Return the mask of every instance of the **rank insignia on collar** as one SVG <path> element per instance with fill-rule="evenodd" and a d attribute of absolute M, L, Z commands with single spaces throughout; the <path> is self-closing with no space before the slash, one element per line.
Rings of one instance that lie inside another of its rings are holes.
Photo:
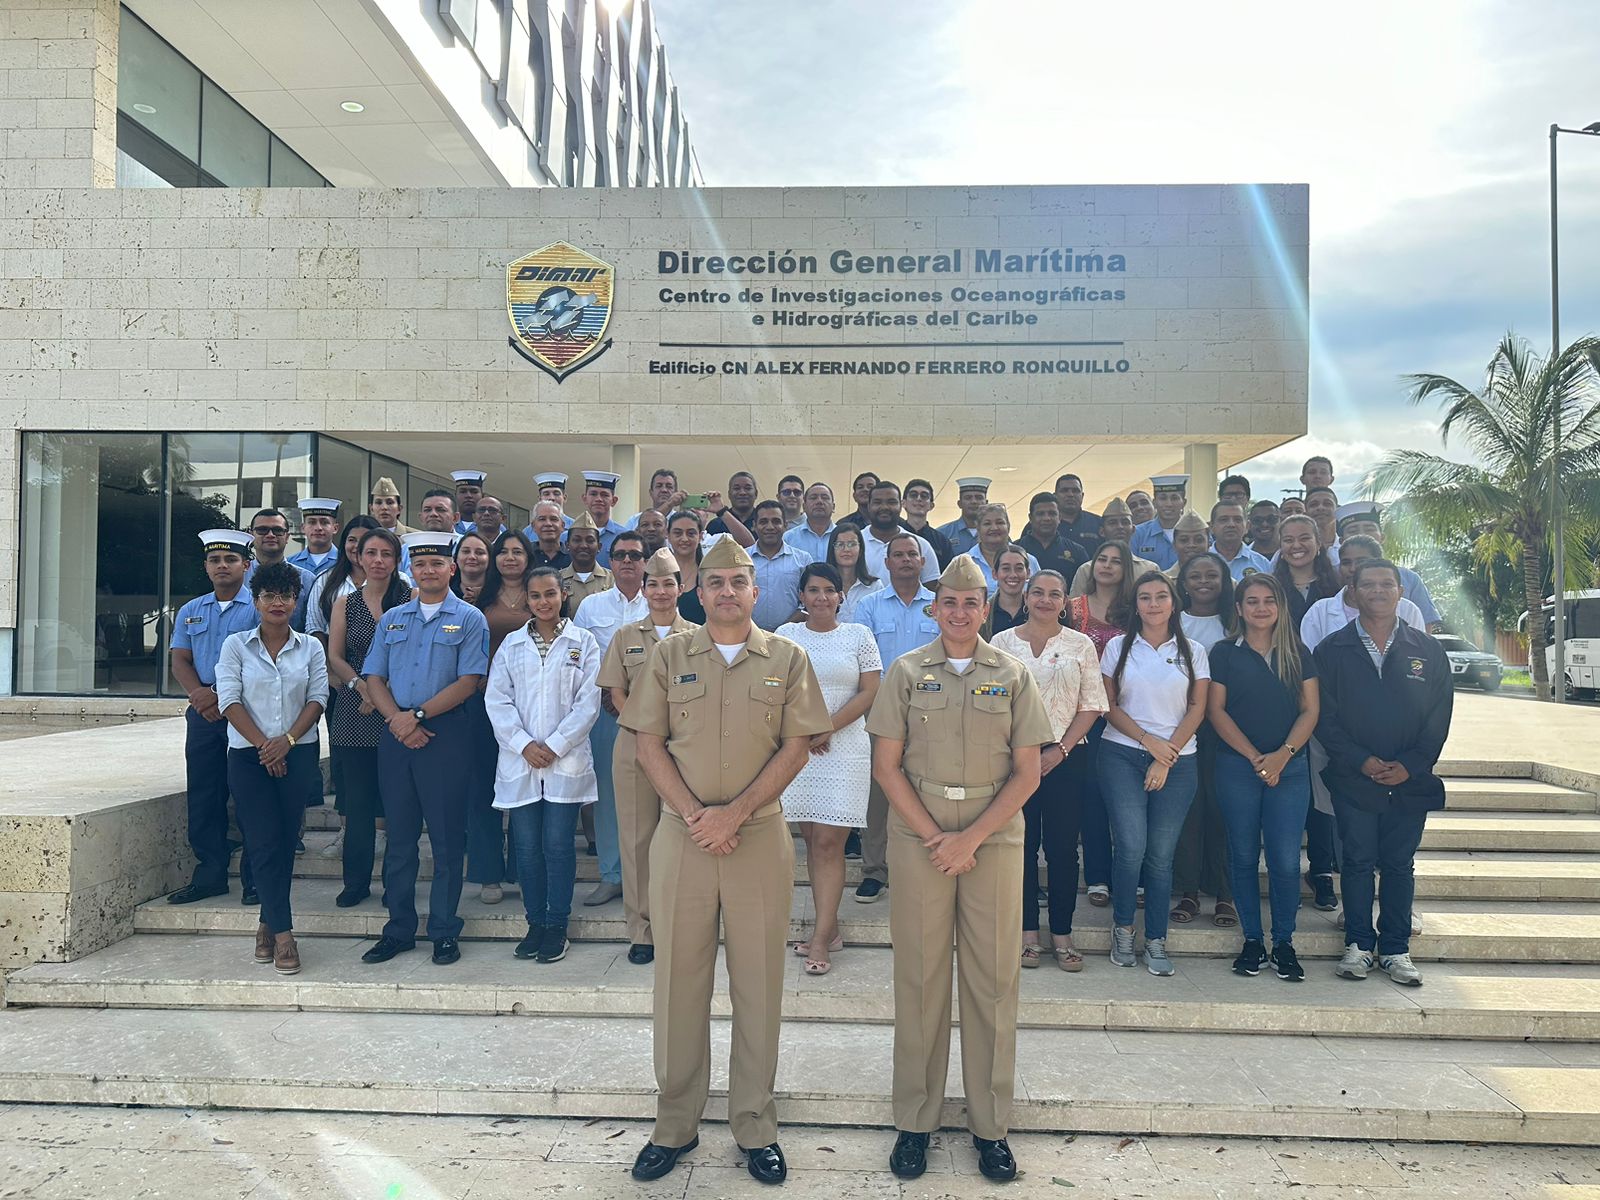
<path fill-rule="evenodd" d="M 939 682 L 924 680 L 916 684 L 916 690 L 922 692 L 938 692 L 942 691 L 942 686 Z"/>
<path fill-rule="evenodd" d="M 972 689 L 972 695 L 977 696 L 987 696 L 1002 697 L 1009 696 L 1009 690 L 1006 686 L 996 683 L 983 683 Z"/>
<path fill-rule="evenodd" d="M 672 677 L 672 682 L 674 685 L 690 683 L 697 681 L 697 673 L 690 673 Z"/>

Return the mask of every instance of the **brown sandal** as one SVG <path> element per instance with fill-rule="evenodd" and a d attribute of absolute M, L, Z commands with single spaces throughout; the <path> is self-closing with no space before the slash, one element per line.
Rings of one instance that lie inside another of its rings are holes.
<path fill-rule="evenodd" d="M 1214 908 L 1213 923 L 1218 928 L 1235 928 L 1239 922 L 1236 908 L 1230 901 L 1219 900 Z"/>
<path fill-rule="evenodd" d="M 1021 948 L 1021 958 L 1020 967 L 1029 969 L 1038 968 L 1040 961 L 1041 947 L 1035 943 L 1024 943 Z"/>
<path fill-rule="evenodd" d="M 1200 910 L 1197 898 L 1185 895 L 1170 912 L 1169 918 L 1172 923 L 1185 924 L 1192 922 L 1198 915 Z"/>
<path fill-rule="evenodd" d="M 1084 959 L 1081 953 L 1072 945 L 1054 947 L 1053 953 L 1060 969 L 1067 972 L 1081 972 L 1084 967 Z"/>

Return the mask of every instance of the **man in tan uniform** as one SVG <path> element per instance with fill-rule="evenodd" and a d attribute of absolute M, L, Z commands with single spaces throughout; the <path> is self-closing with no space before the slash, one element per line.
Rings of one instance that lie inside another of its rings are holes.
<path fill-rule="evenodd" d="M 637 764 L 635 735 L 626 727 L 620 727 L 614 750 L 613 777 L 622 871 L 623 900 L 630 943 L 629 962 L 644 966 L 655 958 L 648 903 L 650 845 L 660 818 L 661 800 Z M 663 548 L 654 554 L 645 567 L 643 590 L 649 611 L 644 620 L 622 626 L 613 637 L 598 674 L 598 682 L 604 691 L 603 702 L 620 718 L 656 644 L 672 633 L 694 631 L 700 627 L 680 616 L 677 607 L 681 583 L 677 563 L 670 550 Z"/>
<path fill-rule="evenodd" d="M 567 612 L 569 616 L 576 613 L 578 606 L 587 596 L 607 590 L 613 586 L 613 575 L 611 571 L 598 565 L 596 561 L 600 546 L 600 530 L 586 509 L 574 519 L 566 534 L 566 546 L 571 562 L 560 570 L 561 587 L 567 598 Z"/>
<path fill-rule="evenodd" d="M 833 727 L 812 667 L 800 646 L 755 627 L 751 618 L 758 592 L 751 557 L 731 539 L 724 538 L 705 554 L 698 569 L 699 596 L 708 617 L 704 628 L 670 635 L 656 646 L 629 697 L 622 723 L 637 734 L 637 760 L 663 802 L 661 819 L 651 844 L 649 910 L 656 942 L 654 1061 L 659 1093 L 655 1128 L 632 1168 L 637 1180 L 660 1179 L 697 1143 L 710 1077 L 709 1021 L 720 916 L 723 925 L 733 1020 L 728 1096 L 729 1123 L 753 1177 L 769 1184 L 783 1181 L 787 1168 L 776 1138 L 775 1086 L 782 987 L 793 882 L 793 843 L 778 800 L 809 754 L 810 738 Z"/>
<path fill-rule="evenodd" d="M 940 1127 L 950 1041 L 952 941 L 955 945 L 962 1028 L 962 1068 L 970 1127 L 984 1176 L 998 1181 L 1014 1178 L 1017 1168 L 1006 1141 L 1014 1091 L 1024 827 L 1021 809 L 1040 781 L 1040 746 L 1051 741 L 1053 731 L 1029 670 L 979 637 L 988 609 L 986 580 L 971 557 L 958 555 L 939 578 L 933 608 L 941 636 L 925 647 L 902 656 L 890 666 L 866 725 L 874 737 L 874 775 L 890 802 L 889 849 L 895 1008 L 892 1102 L 898 1137 L 889 1163 L 896 1176 L 913 1179 L 925 1171 L 928 1135 Z"/>

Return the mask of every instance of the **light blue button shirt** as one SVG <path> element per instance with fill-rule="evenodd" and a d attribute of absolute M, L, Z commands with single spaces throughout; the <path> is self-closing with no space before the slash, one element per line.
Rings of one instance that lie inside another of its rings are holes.
<path fill-rule="evenodd" d="M 874 635 L 885 671 L 897 658 L 927 645 L 939 636 L 938 627 L 932 615 L 934 592 L 923 586 L 909 604 L 902 601 L 891 585 L 862 599 L 854 612 L 854 621 L 867 627 Z"/>
<path fill-rule="evenodd" d="M 937 528 L 950 542 L 955 554 L 965 553 L 977 544 L 977 530 L 968 526 L 959 518 Z"/>
<path fill-rule="evenodd" d="M 362 668 L 362 675 L 385 678 L 396 703 L 403 709 L 417 708 L 464 675 L 487 675 L 489 663 L 487 622 L 481 611 L 449 592 L 434 618 L 424 621 L 418 597 L 384 613 Z"/>
<path fill-rule="evenodd" d="M 306 632 L 306 614 L 311 591 L 316 580 L 316 574 L 304 567 L 292 563 L 301 576 L 301 589 L 290 622 L 291 628 L 298 632 Z M 245 586 L 250 587 L 260 563 L 253 559 L 246 570 Z"/>
<path fill-rule="evenodd" d="M 315 579 L 333 567 L 338 560 L 338 549 L 331 548 L 323 556 L 313 555 L 307 548 L 287 557 L 289 563 L 311 573 Z"/>
<path fill-rule="evenodd" d="M 609 568 L 610 564 L 610 548 L 617 535 L 625 531 L 624 527 L 615 520 L 608 520 L 607 524 L 599 530 L 599 537 L 600 547 L 596 560 L 598 565 Z"/>
<path fill-rule="evenodd" d="M 990 597 L 994 596 L 998 588 L 998 581 L 991 567 L 975 545 L 963 554 L 976 562 L 985 579 Z M 1040 570 L 1037 558 L 1028 552 L 1028 575 L 1030 579 Z"/>
<path fill-rule="evenodd" d="M 811 562 L 826 562 L 828 545 L 836 525 L 831 522 L 826 531 L 819 535 L 811 530 L 808 524 L 803 522 L 799 525 L 789 528 L 784 535 L 785 543 L 810 556 Z"/>
<path fill-rule="evenodd" d="M 1272 567 L 1267 558 L 1247 545 L 1242 545 L 1238 556 L 1230 560 L 1217 551 L 1214 542 L 1212 548 L 1228 563 L 1232 579 L 1236 583 L 1242 580 L 1248 571 L 1256 573 L 1269 573 Z"/>
<path fill-rule="evenodd" d="M 220 605 L 214 593 L 205 594 L 188 602 L 180 608 L 176 617 L 170 645 L 172 650 L 184 649 L 191 653 L 198 678 L 202 684 L 210 686 L 216 683 L 216 667 L 225 640 L 234 633 L 253 629 L 260 621 L 249 587 L 243 587 L 225 609 Z"/>
<path fill-rule="evenodd" d="M 1407 567 L 1398 566 L 1402 584 L 1403 597 L 1413 602 L 1419 608 L 1426 626 L 1440 623 L 1442 619 L 1425 584 L 1415 571 Z"/>
<path fill-rule="evenodd" d="M 786 543 L 775 556 L 769 557 L 755 545 L 749 551 L 754 567 L 755 579 L 759 592 L 752 615 L 754 623 L 767 632 L 775 632 L 779 626 L 790 621 L 799 605 L 799 578 L 805 567 L 815 560 L 808 554 Z"/>
<path fill-rule="evenodd" d="M 219 709 L 225 713 L 231 704 L 242 703 L 250 718 L 268 739 L 287 734 L 309 700 L 326 706 L 328 694 L 328 675 L 324 650 L 316 637 L 291 630 L 275 661 L 261 641 L 259 626 L 248 631 L 230 635 L 223 644 L 216 671 Z M 249 749 L 252 745 L 229 723 L 228 734 L 230 749 Z M 316 743 L 319 734 L 316 722 L 297 744 Z"/>
<path fill-rule="evenodd" d="M 1131 544 L 1132 553 L 1136 556 L 1155 563 L 1163 571 L 1170 569 L 1178 560 L 1170 531 L 1163 529 L 1157 517 L 1135 526 Z"/>

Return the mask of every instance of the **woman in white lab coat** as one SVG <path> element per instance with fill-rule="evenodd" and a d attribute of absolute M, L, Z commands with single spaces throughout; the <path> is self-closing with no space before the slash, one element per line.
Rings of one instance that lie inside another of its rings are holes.
<path fill-rule="evenodd" d="M 601 706 L 597 677 L 602 656 L 593 634 L 560 617 L 563 598 L 559 571 L 548 566 L 531 569 L 525 579 L 530 621 L 505 637 L 492 663 L 484 702 L 499 748 L 493 807 L 510 811 L 510 827 L 529 930 L 514 954 L 548 964 L 564 958 L 576 868 L 575 833 L 580 806 L 598 801 L 598 790 L 588 735 Z"/>

